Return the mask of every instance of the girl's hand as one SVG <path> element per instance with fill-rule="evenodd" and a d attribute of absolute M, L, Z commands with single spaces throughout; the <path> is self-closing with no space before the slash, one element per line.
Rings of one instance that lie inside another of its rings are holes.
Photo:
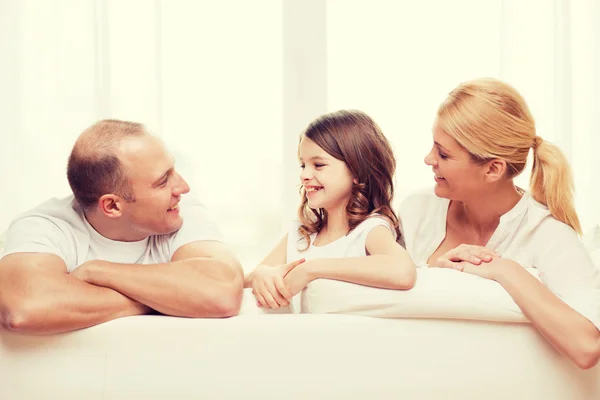
<path fill-rule="evenodd" d="M 260 307 L 276 309 L 283 307 L 288 306 L 290 301 L 293 296 L 288 290 L 284 282 L 284 277 L 298 265 L 304 262 L 304 258 L 285 264 L 276 266 L 258 265 L 252 273 L 252 282 L 251 280 L 252 292 L 257 300 L 257 305 Z"/>
<path fill-rule="evenodd" d="M 284 280 L 285 285 L 292 297 L 301 292 L 312 280 L 308 272 L 307 268 L 301 267 L 293 269 L 285 275 Z"/>
<path fill-rule="evenodd" d="M 494 251 L 482 246 L 462 244 L 457 247 L 447 252 L 433 261 L 430 266 L 434 267 L 449 268 L 463 271 L 465 267 L 472 266 L 478 266 L 484 263 L 489 263 L 495 258 L 501 257 Z"/>

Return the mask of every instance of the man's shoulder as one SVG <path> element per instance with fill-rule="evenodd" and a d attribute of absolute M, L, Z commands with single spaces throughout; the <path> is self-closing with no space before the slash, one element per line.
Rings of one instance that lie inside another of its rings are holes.
<path fill-rule="evenodd" d="M 2 256 L 13 253 L 34 252 L 55 254 L 62 258 L 69 267 L 75 265 L 76 259 L 75 249 L 85 234 L 85 226 L 81 216 L 74 206 L 73 196 L 62 198 L 54 198 L 46 201 L 14 218 L 11 223 L 6 234 L 5 248 L 3 249 Z"/>
<path fill-rule="evenodd" d="M 83 226 L 83 221 L 82 216 L 78 209 L 74 200 L 73 195 L 61 198 L 52 198 L 20 214 L 12 220 L 12 224 L 26 220 L 46 220 L 50 223 L 54 223 L 55 224 L 63 222 L 64 224 L 73 226 L 78 228 Z"/>

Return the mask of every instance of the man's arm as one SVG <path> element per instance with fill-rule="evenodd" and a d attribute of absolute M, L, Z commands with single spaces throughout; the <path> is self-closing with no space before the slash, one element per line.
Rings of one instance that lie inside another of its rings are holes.
<path fill-rule="evenodd" d="M 4 329 L 35 334 L 49 334 L 70 331 L 96 325 L 114 319 L 126 316 L 146 314 L 153 310 L 109 288 L 94 286 L 66 273 L 66 266 L 63 260 L 56 255 L 44 253 L 15 253 L 4 257 L 0 262 L 0 324 Z"/>
<path fill-rule="evenodd" d="M 174 253 L 171 262 L 147 265 L 127 264 L 118 264 L 98 261 L 77 269 L 72 273 L 92 284 L 113 289 L 164 314 L 175 316 L 192 317 L 227 317 L 237 315 L 241 305 L 243 285 L 243 273 L 239 261 L 225 245 L 216 241 L 197 241 L 182 246 Z"/>

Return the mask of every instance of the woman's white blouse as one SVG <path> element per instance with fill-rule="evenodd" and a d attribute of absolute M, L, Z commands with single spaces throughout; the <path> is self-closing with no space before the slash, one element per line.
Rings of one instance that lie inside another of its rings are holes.
<path fill-rule="evenodd" d="M 535 201 L 527 191 L 515 207 L 502 216 L 496 230 L 485 247 L 495 250 L 503 257 L 516 261 L 523 267 L 537 269 L 541 280 L 550 290 L 572 308 L 587 318 L 600 329 L 600 270 L 595 265 L 576 232 L 570 227 L 554 218 L 550 213 L 547 207 Z M 446 222 L 449 200 L 437 197 L 431 188 L 409 196 L 400 206 L 399 215 L 407 251 L 418 266 L 427 266 L 427 260 L 440 245 L 446 234 Z"/>

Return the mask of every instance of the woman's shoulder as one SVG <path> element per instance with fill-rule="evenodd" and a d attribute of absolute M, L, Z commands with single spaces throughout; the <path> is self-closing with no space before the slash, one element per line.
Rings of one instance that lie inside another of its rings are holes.
<path fill-rule="evenodd" d="M 554 217 L 550 212 L 547 206 L 535 200 L 530 192 L 525 192 L 524 196 L 526 212 L 524 213 L 527 220 L 518 224 L 523 228 L 527 227 L 535 239 L 542 241 L 546 246 L 552 242 L 556 242 L 561 243 L 565 240 L 571 240 L 580 241 L 579 236 L 572 227 Z"/>

